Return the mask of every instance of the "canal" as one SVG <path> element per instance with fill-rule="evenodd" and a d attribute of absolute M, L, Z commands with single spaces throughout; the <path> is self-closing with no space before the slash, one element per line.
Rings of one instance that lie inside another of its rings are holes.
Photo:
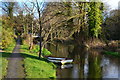
<path fill-rule="evenodd" d="M 120 59 L 117 59 L 119 58 L 103 55 L 101 52 L 101 50 L 89 49 L 86 48 L 86 49 L 82 47 L 76 45 L 70 44 L 59 43 L 55 43 L 55 45 L 49 44 L 47 45 L 47 49 L 53 53 L 52 55 L 58 57 L 62 57 L 73 58 L 74 60 L 73 64 L 59 65 L 58 64 L 57 73 L 57 78 L 120 78 Z"/>

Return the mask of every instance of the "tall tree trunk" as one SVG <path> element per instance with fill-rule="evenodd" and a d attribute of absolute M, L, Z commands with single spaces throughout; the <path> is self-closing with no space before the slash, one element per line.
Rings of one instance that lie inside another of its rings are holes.
<path fill-rule="evenodd" d="M 41 36 L 42 30 L 41 17 L 40 7 L 37 1 L 38 0 L 36 0 L 37 4 L 37 9 L 39 16 L 39 25 L 40 33 L 39 31 L 40 43 L 39 47 L 40 45 L 39 55 L 39 59 L 42 55 L 41 56 L 42 48 L 42 37 Z"/>

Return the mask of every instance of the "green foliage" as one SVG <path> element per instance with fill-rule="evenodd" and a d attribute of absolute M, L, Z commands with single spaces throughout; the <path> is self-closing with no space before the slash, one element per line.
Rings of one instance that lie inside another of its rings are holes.
<path fill-rule="evenodd" d="M 115 57 L 120 57 L 120 53 L 118 52 L 117 52 L 105 51 L 104 53 L 108 55 L 117 56 Z"/>
<path fill-rule="evenodd" d="M 8 46 L 14 42 L 15 42 L 12 35 L 14 34 L 9 30 L 7 29 L 8 30 L 2 29 L 2 35 L 5 35 L 3 36 L 2 37 L 2 48 L 4 49 L 8 47 Z"/>
<path fill-rule="evenodd" d="M 42 56 L 47 56 L 53 54 L 49 51 L 47 50 L 49 49 L 43 48 L 42 49 Z M 40 46 L 39 45 L 35 45 L 33 49 L 30 51 L 33 53 L 38 53 L 39 52 Z"/>
<path fill-rule="evenodd" d="M 13 26 L 12 22 L 9 20 L 9 17 L 3 17 L 3 20 L 1 20 L 2 22 L 2 49 L 6 49 L 8 47 L 12 44 L 14 44 L 15 40 L 14 42 L 14 38 L 17 36 L 14 35 Z"/>
<path fill-rule="evenodd" d="M 34 48 L 30 51 L 33 53 L 38 53 L 40 48 L 39 49 L 39 45 L 34 45 Z"/>
<path fill-rule="evenodd" d="M 102 30 L 101 32 L 102 29 L 101 27 L 102 21 L 102 10 L 100 10 L 101 5 L 102 6 L 100 2 L 90 2 L 89 5 L 89 10 L 88 14 L 89 22 L 88 20 L 89 28 L 89 35 L 92 37 L 97 37 L 101 34 Z"/>
<path fill-rule="evenodd" d="M 2 67 L 2 77 L 4 77 L 7 73 L 7 68 L 8 62 L 7 58 L 2 57 L 1 61 L 2 59 L 1 63 L 2 61 L 2 65 L 0 67 Z M 6 55 L 8 53 L 0 53 L 0 55 Z M 9 55 L 6 56 L 9 57 Z"/>
<path fill-rule="evenodd" d="M 27 50 L 28 46 L 23 45 L 21 46 L 22 50 L 23 51 L 25 51 L 21 53 L 24 53 L 22 55 L 26 58 L 24 59 L 25 65 L 24 63 L 25 66 L 26 78 L 47 78 L 51 79 L 52 78 L 56 78 L 56 69 L 55 71 L 56 67 L 53 63 L 49 62 L 48 62 L 44 59 L 43 58 L 39 59 L 37 54 L 32 54 L 28 51 L 30 50 Z"/>
<path fill-rule="evenodd" d="M 0 47 L 1 49 L 4 49 L 5 52 L 1 52 L 0 55 L 2 55 L 2 60 L 1 58 L 2 62 L 1 60 L 2 64 L 2 66 L 1 65 L 0 67 L 2 67 L 2 73 L 2 77 L 6 76 L 7 72 L 7 68 L 8 62 L 7 58 L 9 57 L 12 52 L 15 45 L 15 41 L 14 38 L 15 36 L 13 32 L 13 28 L 14 22 L 13 24 L 11 20 L 10 22 L 10 17 L 7 17 L 3 16 L 1 17 L 0 18 L 0 34 L 1 40 L 0 38 L 1 43 L 0 41 L 0 46 L 2 45 L 2 47 Z"/>
<path fill-rule="evenodd" d="M 52 53 L 45 48 L 43 48 L 42 51 L 42 55 L 45 56 L 51 55 Z"/>
<path fill-rule="evenodd" d="M 105 19 L 105 23 L 104 27 L 105 25 L 106 35 L 109 40 L 110 39 L 119 40 L 120 38 L 120 32 L 119 34 L 120 30 L 120 9 L 116 10 L 112 10 L 110 13 L 110 16 Z"/>
<path fill-rule="evenodd" d="M 1 23 L 2 19 L 0 17 L 0 36 L 1 38 L 2 36 L 2 21 Z M 2 39 L 0 38 L 0 47 L 2 50 Z"/>

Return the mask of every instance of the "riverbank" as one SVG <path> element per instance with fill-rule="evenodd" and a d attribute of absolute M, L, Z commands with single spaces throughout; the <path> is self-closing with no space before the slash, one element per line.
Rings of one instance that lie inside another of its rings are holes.
<path fill-rule="evenodd" d="M 26 76 L 26 78 L 51 78 L 49 79 L 54 78 L 56 78 L 56 67 L 52 62 L 48 62 L 46 59 L 42 58 L 40 58 L 39 60 L 38 55 L 39 54 L 30 52 L 29 47 L 30 46 L 25 45 L 21 45 L 21 49 L 22 55 L 24 58 L 24 65 Z"/>
<path fill-rule="evenodd" d="M 105 50 L 104 54 L 113 56 L 118 57 L 120 57 L 120 53 L 118 52 L 106 51 Z"/>
<path fill-rule="evenodd" d="M 106 44 L 103 42 L 99 43 L 101 42 L 99 40 L 96 44 L 98 45 L 93 44 L 95 45 L 90 47 L 92 48 L 102 50 L 102 53 L 108 55 L 116 57 L 120 57 L 120 41 L 118 40 L 111 40 L 113 41 L 108 41 L 108 44 Z"/>
<path fill-rule="evenodd" d="M 106 42 L 102 40 L 98 39 L 92 39 L 87 41 L 82 43 L 82 42 L 79 44 L 78 44 L 71 40 L 65 42 L 64 40 L 65 43 L 63 44 L 69 45 L 74 44 L 72 45 L 77 45 L 77 46 L 86 48 L 91 49 L 99 50 L 104 54 L 111 55 L 112 56 L 119 57 L 120 55 L 120 40 L 110 40 L 112 41 L 108 40 Z M 58 41 L 61 43 L 63 42 Z"/>
<path fill-rule="evenodd" d="M 120 41 L 118 40 L 111 40 L 113 41 L 109 41 L 108 46 L 106 46 L 104 53 L 104 54 L 109 55 L 116 57 L 120 57 Z"/>
<path fill-rule="evenodd" d="M 103 54 L 110 55 L 116 57 L 120 57 L 120 41 L 118 40 L 107 41 L 107 45 L 104 41 L 97 40 L 94 40 L 94 41 L 90 43 L 89 41 L 89 44 L 88 44 L 90 48 L 94 49 L 98 49 L 102 51 Z"/>

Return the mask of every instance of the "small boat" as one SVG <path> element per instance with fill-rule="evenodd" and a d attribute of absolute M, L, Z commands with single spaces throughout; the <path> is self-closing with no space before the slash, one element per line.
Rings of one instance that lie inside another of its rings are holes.
<path fill-rule="evenodd" d="M 67 58 L 63 58 L 53 57 L 47 57 L 48 59 L 52 59 L 61 60 L 65 60 Z"/>
<path fill-rule="evenodd" d="M 48 61 L 56 63 L 61 63 L 62 65 L 68 63 L 72 63 L 73 61 L 73 59 L 69 58 L 64 58 L 52 57 L 46 57 Z"/>

